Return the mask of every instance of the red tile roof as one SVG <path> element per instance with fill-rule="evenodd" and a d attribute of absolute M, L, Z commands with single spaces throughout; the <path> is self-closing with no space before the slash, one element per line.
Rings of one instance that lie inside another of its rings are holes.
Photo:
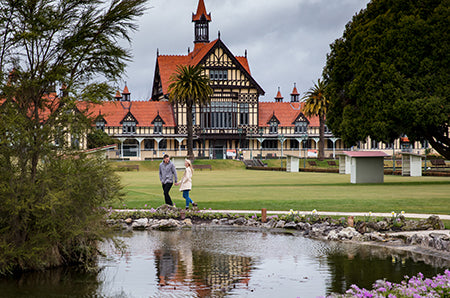
<path fill-rule="evenodd" d="M 199 0 L 199 1 L 196 14 L 192 16 L 192 21 L 199 21 L 203 15 L 206 19 L 206 20 L 211 21 L 211 15 L 206 13 L 206 10 L 205 5 L 203 0 Z"/>
<path fill-rule="evenodd" d="M 129 90 L 126 84 L 122 93 L 123 94 L 130 94 Z"/>
<path fill-rule="evenodd" d="M 163 92 L 163 94 L 168 94 L 168 87 L 170 84 L 170 79 L 171 75 L 175 73 L 178 65 L 198 65 L 205 56 L 211 49 L 220 39 L 217 39 L 213 41 L 208 43 L 199 43 L 195 44 L 194 50 L 187 55 L 159 55 L 157 59 Z M 251 75 L 249 66 L 248 61 L 246 57 L 235 57 L 240 64 L 244 67 L 247 72 Z"/>
<path fill-rule="evenodd" d="M 158 113 L 165 123 L 164 126 L 175 127 L 175 121 L 172 107 L 169 102 L 161 101 L 141 101 L 121 102 L 116 101 L 112 102 L 106 102 L 102 104 L 88 105 L 79 102 L 79 108 L 86 108 L 87 105 L 91 117 L 97 117 L 98 115 L 102 115 L 106 122 L 107 127 L 121 126 L 120 122 L 122 121 L 129 111 L 136 118 L 138 127 L 147 127 L 154 126 L 150 123 L 157 117 Z"/>
<path fill-rule="evenodd" d="M 259 115 L 259 121 L 258 126 L 265 127 L 269 126 L 268 121 L 272 118 L 273 114 L 280 122 L 279 126 L 289 127 L 295 125 L 293 123 L 298 116 L 302 110 L 304 103 L 294 102 L 296 103 L 288 102 L 260 102 L 258 111 Z M 306 117 L 310 122 L 309 126 L 318 127 L 319 125 L 319 119 L 317 115 L 313 117 Z"/>

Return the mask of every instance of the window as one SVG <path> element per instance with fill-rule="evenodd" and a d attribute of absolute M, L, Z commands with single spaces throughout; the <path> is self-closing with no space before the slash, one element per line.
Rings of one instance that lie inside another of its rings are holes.
<path fill-rule="evenodd" d="M 100 130 L 105 131 L 105 122 L 102 120 L 98 121 L 96 121 L 96 128 Z"/>
<path fill-rule="evenodd" d="M 224 102 L 212 101 L 210 105 L 204 108 L 201 117 L 202 126 L 205 128 L 213 128 L 230 129 L 236 127 L 237 119 L 237 103 L 231 102 Z"/>
<path fill-rule="evenodd" d="M 298 134 L 306 134 L 307 132 L 307 126 L 308 126 L 307 122 L 302 121 L 299 121 L 295 122 L 295 133 Z"/>
<path fill-rule="evenodd" d="M 123 133 L 126 134 L 135 134 L 136 132 L 136 122 L 132 121 L 124 121 L 123 124 Z"/>
<path fill-rule="evenodd" d="M 162 122 L 160 121 L 155 121 L 154 124 L 154 134 L 162 134 Z"/>
<path fill-rule="evenodd" d="M 221 80 L 227 80 L 227 70 L 210 70 L 210 80 L 214 81 Z"/>
<path fill-rule="evenodd" d="M 158 145 L 159 150 L 166 150 L 167 148 L 167 139 L 164 139 L 159 142 L 159 147 Z"/>
<path fill-rule="evenodd" d="M 278 140 L 264 140 L 262 144 L 262 148 L 265 149 L 277 149 L 278 147 Z"/>
<path fill-rule="evenodd" d="M 326 124 L 324 127 L 324 133 L 328 134 L 332 134 L 332 132 L 327 126 Z"/>
<path fill-rule="evenodd" d="M 193 125 L 196 125 L 196 109 L 194 105 L 192 108 L 192 121 Z"/>
<path fill-rule="evenodd" d="M 247 103 L 242 103 L 239 105 L 240 115 L 240 125 L 248 125 L 249 123 L 249 104 Z"/>
<path fill-rule="evenodd" d="M 290 139 L 290 148 L 293 149 L 298 149 L 299 147 L 299 142 L 295 139 Z"/>
<path fill-rule="evenodd" d="M 144 149 L 149 150 L 153 150 L 154 148 L 154 140 L 152 139 L 145 139 L 144 142 Z"/>
<path fill-rule="evenodd" d="M 273 119 L 270 123 L 269 133 L 272 134 L 277 134 L 278 132 L 278 123 L 277 121 L 273 121 Z"/>

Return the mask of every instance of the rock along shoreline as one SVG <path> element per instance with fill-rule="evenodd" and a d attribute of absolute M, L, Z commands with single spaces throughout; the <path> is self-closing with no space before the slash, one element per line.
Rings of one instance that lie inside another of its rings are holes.
<path fill-rule="evenodd" d="M 266 222 L 261 222 L 261 218 L 248 218 L 244 216 L 223 213 L 217 218 L 202 218 L 192 211 L 186 211 L 164 205 L 155 210 L 157 217 L 153 218 L 142 213 L 123 214 L 122 218 L 107 218 L 107 224 L 121 230 L 127 231 L 140 230 L 168 230 L 205 228 L 212 229 L 235 229 L 267 232 L 282 233 L 325 241 L 337 241 L 377 246 L 423 254 L 444 259 L 450 263 L 450 230 L 446 230 L 440 218 L 434 215 L 422 220 L 407 220 L 401 216 L 396 225 L 394 220 L 386 218 L 380 221 L 358 221 L 350 226 L 347 218 L 333 219 L 329 217 L 323 218 L 314 217 L 313 222 L 299 221 L 299 218 L 290 220 L 286 218 L 269 217 Z"/>

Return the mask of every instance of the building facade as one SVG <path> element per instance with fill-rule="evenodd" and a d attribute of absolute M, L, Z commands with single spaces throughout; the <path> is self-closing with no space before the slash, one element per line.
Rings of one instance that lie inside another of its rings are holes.
<path fill-rule="evenodd" d="M 300 101 L 300 95 L 295 85 L 288 101 L 284 101 L 279 89 L 274 102 L 260 102 L 260 96 L 266 94 L 251 74 L 247 54 L 243 56 L 234 56 L 219 36 L 214 41 L 209 41 L 209 24 L 212 20 L 211 15 L 206 12 L 204 1 L 199 0 L 196 13 L 191 15 L 194 26 L 194 49 L 186 55 L 161 55 L 157 53 L 151 99 L 144 101 L 131 100 L 131 94 L 126 85 L 122 93 L 117 92 L 115 101 L 94 106 L 90 109 L 96 117 L 95 126 L 120 141 L 120 148 L 114 152 L 110 152 L 110 158 L 127 158 L 139 160 L 161 158 L 164 153 L 186 157 L 187 137 L 187 113 L 192 113 L 194 129 L 194 153 L 196 157 L 223 159 L 241 157 L 247 159 L 258 157 L 276 157 L 287 154 L 302 156 L 316 156 L 319 138 L 319 117 L 306 117 L 302 111 L 304 103 Z M 203 106 L 195 105 L 191 111 L 187 111 L 186 107 L 177 103 L 170 104 L 168 90 L 171 76 L 179 65 L 201 65 L 204 69 L 204 74 L 210 78 L 210 85 L 214 92 L 210 104 Z M 325 133 L 325 157 L 334 157 L 336 152 L 344 150 L 344 144 L 326 128 Z M 382 144 L 370 144 L 367 149 L 385 149 Z"/>

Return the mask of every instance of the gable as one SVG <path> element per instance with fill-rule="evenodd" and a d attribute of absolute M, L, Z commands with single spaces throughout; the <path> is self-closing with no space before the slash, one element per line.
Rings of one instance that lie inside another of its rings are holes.
<path fill-rule="evenodd" d="M 275 122 L 278 124 L 280 124 L 280 122 L 276 116 L 275 117 L 275 112 L 267 123 L 268 124 Z"/>
<path fill-rule="evenodd" d="M 248 81 L 247 87 L 252 87 L 257 89 L 259 94 L 265 94 L 264 90 L 259 85 L 252 77 L 250 71 L 247 58 L 245 57 L 235 57 L 223 43 L 219 38 L 209 43 L 199 43 L 195 44 L 194 50 L 187 55 L 158 55 L 155 70 L 155 74 L 153 83 L 152 98 L 154 100 L 159 100 L 168 94 L 168 87 L 170 84 L 170 76 L 175 73 L 178 66 L 181 65 L 204 65 L 207 69 L 215 66 L 220 67 L 235 68 L 239 70 L 243 78 Z"/>
<path fill-rule="evenodd" d="M 301 111 L 296 118 L 292 123 L 293 124 L 295 124 L 297 122 L 305 122 L 309 125 L 310 122 L 309 121 L 306 117 Z"/>
<path fill-rule="evenodd" d="M 250 87 L 256 88 L 259 94 L 264 95 L 265 93 L 263 89 L 259 85 L 256 81 L 251 75 L 250 70 L 248 63 L 247 57 L 235 57 L 222 41 L 218 39 L 208 53 L 203 57 L 199 63 L 205 65 L 206 68 L 217 67 L 234 68 L 238 69 L 240 78 L 248 82 L 245 86 Z"/>
<path fill-rule="evenodd" d="M 119 123 L 122 124 L 125 122 L 136 122 L 134 123 L 138 124 L 138 121 L 137 120 L 130 111 L 126 114 L 126 116 L 122 119 L 123 120 Z"/>
<path fill-rule="evenodd" d="M 159 114 L 159 111 L 158 114 L 151 123 L 152 124 L 154 124 L 156 122 L 162 122 L 160 123 L 165 124 L 164 120 L 163 120 Z"/>

